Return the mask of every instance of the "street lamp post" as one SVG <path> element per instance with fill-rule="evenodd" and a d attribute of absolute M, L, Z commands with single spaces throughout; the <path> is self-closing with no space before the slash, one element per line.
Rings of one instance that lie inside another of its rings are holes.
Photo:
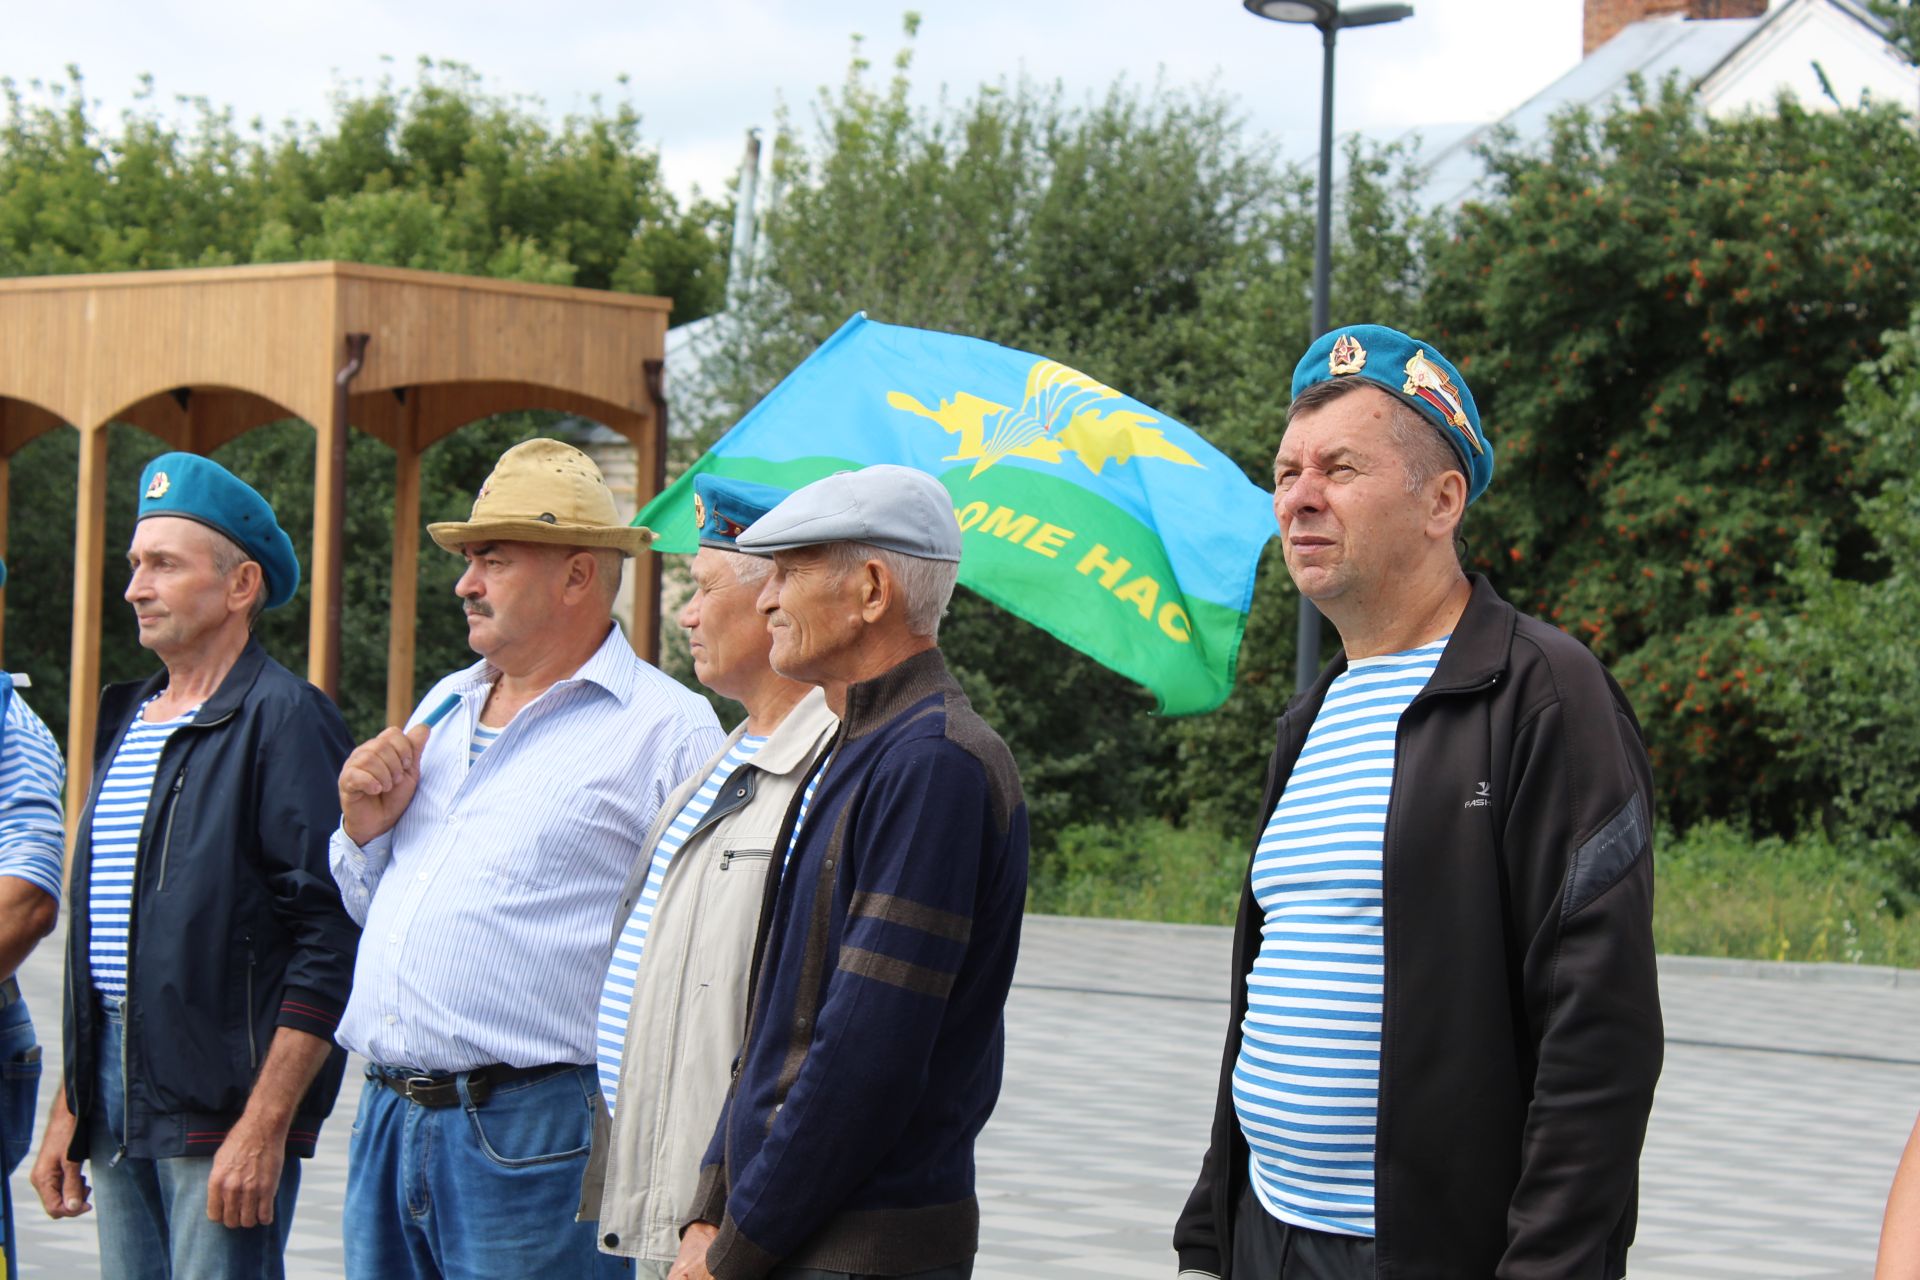
<path fill-rule="evenodd" d="M 1334 79 L 1336 36 L 1339 30 L 1397 22 L 1413 15 L 1412 4 L 1377 4 L 1342 10 L 1337 0 L 1243 0 L 1244 8 L 1257 16 L 1275 21 L 1316 26 L 1322 33 L 1323 63 L 1312 323 L 1312 337 L 1317 339 L 1330 328 L 1329 308 L 1331 252 Z M 1317 678 L 1321 614 L 1303 595 L 1299 603 L 1296 666 L 1296 691 L 1306 689 Z"/>

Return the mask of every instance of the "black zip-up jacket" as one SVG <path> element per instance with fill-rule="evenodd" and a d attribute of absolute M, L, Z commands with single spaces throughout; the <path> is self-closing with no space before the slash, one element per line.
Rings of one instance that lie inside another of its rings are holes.
<path fill-rule="evenodd" d="M 1622 691 L 1588 650 L 1558 629 L 1516 612 L 1477 574 L 1469 603 L 1428 685 L 1398 724 L 1395 777 L 1384 838 L 1385 980 L 1375 1162 L 1376 1276 L 1386 1279 L 1618 1280 L 1635 1230 L 1638 1159 L 1664 1048 L 1652 937 L 1651 776 L 1639 727 Z M 1260 947 L 1262 918 L 1247 879 L 1236 926 L 1230 1021 L 1209 1151 L 1173 1238 L 1182 1269 L 1229 1277 L 1234 1212 L 1248 1180 L 1248 1152 L 1230 1096 L 1250 970 Z M 1347 666 L 1341 654 L 1281 717 L 1261 815 L 1276 804 L 1332 680 Z"/>
<path fill-rule="evenodd" d="M 124 1040 L 126 1152 L 141 1159 L 213 1154 L 243 1111 L 277 1026 L 292 1027 L 331 1041 L 349 992 L 359 931 L 342 904 L 328 865 L 328 841 L 339 820 L 337 777 L 352 744 L 339 711 L 325 695 L 275 662 L 251 638 L 217 691 L 164 745 L 137 849 Z M 107 768 L 139 707 L 167 683 L 164 670 L 146 681 L 109 686 L 102 692 L 91 791 L 75 835 L 65 1000 L 65 1090 L 77 1122 L 68 1158 L 86 1159 L 97 1080 L 98 1009 L 89 966 L 91 823 Z M 341 1084 L 346 1054 L 335 1048 L 297 1109 L 286 1144 L 291 1155 L 310 1156 Z"/>

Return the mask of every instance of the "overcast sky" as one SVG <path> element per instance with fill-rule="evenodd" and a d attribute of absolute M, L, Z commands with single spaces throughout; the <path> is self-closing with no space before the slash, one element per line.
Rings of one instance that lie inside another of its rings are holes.
<path fill-rule="evenodd" d="M 68 63 L 79 65 L 94 96 L 112 113 L 126 105 L 141 74 L 152 73 L 161 96 L 198 95 L 234 107 L 239 119 L 326 119 L 333 87 L 392 76 L 407 82 L 420 55 L 469 63 L 496 92 L 533 95 L 555 115 L 585 107 L 591 95 L 632 100 L 673 188 L 718 191 L 737 166 L 746 129 L 772 126 L 777 101 L 805 120 L 815 90 L 844 76 L 853 33 L 866 36 L 869 56 L 882 71 L 901 44 L 901 14 L 911 7 L 923 15 L 913 74 L 919 98 L 962 97 L 984 82 L 1021 75 L 1063 84 L 1074 99 L 1102 90 L 1117 77 L 1179 85 L 1213 83 L 1238 100 L 1252 124 L 1290 156 L 1312 155 L 1318 118 L 1320 48 L 1316 30 L 1255 19 L 1237 0 L 702 0 L 277 0 L 265 4 L 226 0 L 0 0 L 0 74 L 21 82 L 61 78 Z M 1336 127 L 1390 136 L 1412 127 L 1496 119 L 1580 60 L 1582 0 L 1416 0 L 1413 20 L 1342 34 L 1337 85 Z"/>

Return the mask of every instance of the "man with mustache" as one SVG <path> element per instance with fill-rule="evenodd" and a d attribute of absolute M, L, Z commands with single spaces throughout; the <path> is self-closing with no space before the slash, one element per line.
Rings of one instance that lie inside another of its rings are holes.
<path fill-rule="evenodd" d="M 1621 690 L 1589 651 L 1559 629 L 1519 613 L 1459 564 L 1456 535 L 1466 509 L 1493 478 L 1493 453 L 1467 382 L 1434 346 L 1380 325 L 1353 325 L 1327 333 L 1301 358 L 1275 467 L 1275 508 L 1293 582 L 1336 626 L 1344 649 L 1282 715 L 1235 936 L 1233 1002 L 1209 1151 L 1173 1238 L 1182 1274 L 1248 1280 L 1370 1280 L 1395 1276 L 1618 1280 L 1634 1233 L 1638 1158 L 1663 1048 L 1652 938 L 1652 782 L 1641 733 Z"/>
<path fill-rule="evenodd" d="M 664 800 L 725 742 L 709 704 L 639 658 L 610 616 L 625 560 L 646 548 L 652 533 L 619 523 L 613 496 L 590 458 L 562 442 L 537 438 L 506 451 L 481 489 L 468 521 L 427 526 L 437 544 L 467 561 L 456 587 L 480 662 L 439 682 L 404 728 L 390 728 L 355 750 L 339 774 L 340 828 L 333 838 L 332 867 L 348 908 L 366 929 L 339 1041 L 371 1061 L 352 1142 L 344 1223 L 347 1274 L 369 1280 L 485 1275 L 608 1276 L 629 1274 L 627 1261 L 598 1251 L 594 1224 L 574 1218 L 597 1110 L 595 1013 L 611 948 L 612 914 Z"/>

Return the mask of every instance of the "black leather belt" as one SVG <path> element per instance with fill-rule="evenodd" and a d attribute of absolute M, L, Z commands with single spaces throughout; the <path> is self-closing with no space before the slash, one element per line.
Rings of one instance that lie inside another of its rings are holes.
<path fill-rule="evenodd" d="M 409 1101 L 426 1108 L 445 1108 L 462 1104 L 458 1082 L 465 1077 L 468 1096 L 476 1107 L 484 1105 L 495 1089 L 511 1084 L 528 1081 L 579 1068 L 576 1064 L 561 1063 L 519 1068 L 495 1064 L 457 1073 L 417 1072 L 369 1066 L 366 1073 L 369 1080 L 378 1082 Z"/>

